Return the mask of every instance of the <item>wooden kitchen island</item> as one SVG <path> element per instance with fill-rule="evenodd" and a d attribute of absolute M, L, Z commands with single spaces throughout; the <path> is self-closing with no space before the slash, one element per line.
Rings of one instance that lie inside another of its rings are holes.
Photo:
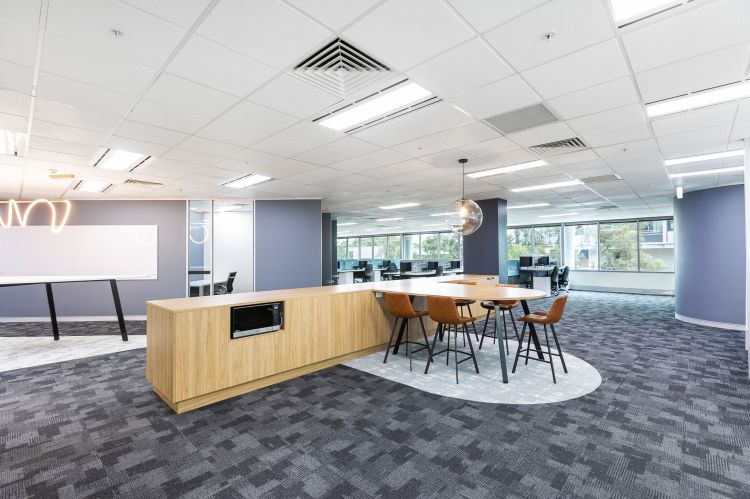
<path fill-rule="evenodd" d="M 147 364 L 146 375 L 154 390 L 175 412 L 182 413 L 384 349 L 390 335 L 392 320 L 375 291 L 408 289 L 410 281 L 406 280 L 209 296 L 147 301 Z M 283 302 L 284 318 L 283 328 L 278 331 L 234 339 L 230 337 L 230 314 L 233 307 L 269 302 Z M 495 284 L 498 276 L 457 275 L 419 279 L 426 282 L 442 283 L 460 280 L 473 280 L 485 285 Z M 436 325 L 427 319 L 425 326 L 433 330 Z M 415 306 L 424 308 L 418 301 Z"/>

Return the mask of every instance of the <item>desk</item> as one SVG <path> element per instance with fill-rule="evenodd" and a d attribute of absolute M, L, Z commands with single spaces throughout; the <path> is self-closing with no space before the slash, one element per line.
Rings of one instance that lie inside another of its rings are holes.
<path fill-rule="evenodd" d="M 354 270 L 337 269 L 339 279 L 338 280 L 338 284 L 352 284 L 354 281 Z"/>
<path fill-rule="evenodd" d="M 542 291 L 521 288 L 489 286 L 480 281 L 478 285 L 467 285 L 429 280 L 420 280 L 416 281 L 406 281 L 398 287 L 390 286 L 377 286 L 372 289 L 378 293 L 397 291 L 407 293 L 412 296 L 441 296 L 456 299 L 474 300 L 479 302 L 484 301 L 495 301 L 495 331 L 500 332 L 498 319 L 501 315 L 497 301 L 520 301 L 525 314 L 529 314 L 528 300 L 542 299 L 546 296 Z M 503 384 L 507 383 L 508 379 L 505 354 L 503 341 L 498 340 Z M 529 323 L 530 336 L 540 359 L 543 359 L 541 347 L 534 325 Z M 394 348 L 394 353 L 402 337 L 400 333 Z"/>
<path fill-rule="evenodd" d="M 463 269 L 461 268 L 457 268 L 459 269 L 445 269 L 443 270 L 443 274 L 446 275 L 461 274 L 463 273 Z"/>
<path fill-rule="evenodd" d="M 551 295 L 551 281 L 550 277 L 552 272 L 555 267 L 553 264 L 548 266 L 519 267 L 521 271 L 531 272 L 533 281 L 532 285 L 533 289 L 537 289 L 545 292 L 547 297 Z"/>
<path fill-rule="evenodd" d="M 46 291 L 51 324 L 53 331 L 53 337 L 55 341 L 59 340 L 59 334 L 58 323 L 55 306 L 52 285 L 54 283 L 94 282 L 101 281 L 109 281 L 119 325 L 121 335 L 123 342 L 128 340 L 120 298 L 116 280 L 124 278 L 134 279 L 142 276 L 18 276 L 6 277 L 0 276 L 0 287 L 9 287 L 31 285 L 44 284 Z M 149 277 L 143 276 L 144 279 Z"/>

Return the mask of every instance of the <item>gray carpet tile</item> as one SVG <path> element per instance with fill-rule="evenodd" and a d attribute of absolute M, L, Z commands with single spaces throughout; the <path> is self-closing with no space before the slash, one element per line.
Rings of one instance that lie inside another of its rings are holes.
<path fill-rule="evenodd" d="M 0 497 L 399 497 L 750 497 L 750 393 L 743 333 L 691 325 L 675 321 L 672 298 L 573 292 L 559 334 L 563 348 L 588 361 L 602 373 L 603 383 L 594 393 L 566 402 L 528 406 L 475 403 L 433 395 L 341 365 L 181 415 L 174 415 L 150 390 L 144 376 L 145 351 L 138 350 L 0 373 Z"/>
<path fill-rule="evenodd" d="M 58 327 L 60 336 L 82 336 L 115 335 L 120 336 L 119 326 L 117 322 L 99 321 L 76 321 L 72 322 L 58 322 Z M 43 322 L 24 323 L 14 322 L 0 322 L 0 337 L 12 337 L 53 336 L 51 323 L 47 321 Z M 129 335 L 146 335 L 146 321 L 136 321 L 126 320 L 126 330 Z"/>

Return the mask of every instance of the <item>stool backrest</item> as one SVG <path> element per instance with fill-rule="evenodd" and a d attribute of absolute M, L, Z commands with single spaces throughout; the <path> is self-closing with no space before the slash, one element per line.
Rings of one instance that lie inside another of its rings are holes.
<path fill-rule="evenodd" d="M 413 317 L 416 315 L 414 311 L 408 294 L 402 293 L 389 292 L 384 294 L 387 308 L 390 314 L 395 317 L 406 318 Z"/>
<path fill-rule="evenodd" d="M 519 287 L 518 286 L 514 284 L 509 284 L 499 283 L 501 284 L 496 284 L 496 287 L 515 288 Z"/>
<path fill-rule="evenodd" d="M 464 280 L 461 280 L 453 282 L 454 284 L 471 285 L 475 285 L 477 284 L 476 281 Z"/>
<path fill-rule="evenodd" d="M 453 298 L 437 296 L 427 296 L 427 300 L 428 314 L 431 319 L 436 322 L 446 324 L 459 324 L 461 320 Z"/>
<path fill-rule="evenodd" d="M 557 323 L 562 317 L 565 305 L 567 301 L 568 295 L 564 295 L 556 298 L 553 303 L 547 315 L 547 320 L 551 323 Z"/>

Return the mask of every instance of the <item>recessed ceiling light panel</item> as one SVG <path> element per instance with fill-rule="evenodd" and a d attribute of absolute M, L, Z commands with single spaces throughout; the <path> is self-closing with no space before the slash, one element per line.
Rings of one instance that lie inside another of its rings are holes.
<path fill-rule="evenodd" d="M 739 172 L 744 171 L 745 167 L 743 166 L 739 166 L 737 167 L 722 168 L 688 172 L 678 173 L 674 173 L 670 174 L 670 178 L 680 178 L 696 176 L 714 175 L 721 174 Z"/>
<path fill-rule="evenodd" d="M 713 160 L 724 159 L 744 156 L 744 152 L 743 148 L 738 150 L 728 151 L 708 154 L 665 160 L 665 166 L 673 166 Z"/>
<path fill-rule="evenodd" d="M 572 181 L 557 182 L 555 183 L 543 184 L 511 189 L 511 192 L 527 192 L 531 191 L 551 189 L 583 185 L 583 182 L 579 180 L 570 180 Z"/>
<path fill-rule="evenodd" d="M 381 209 L 386 210 L 415 207 L 420 205 L 419 203 L 411 202 L 407 202 L 405 203 L 401 203 L 392 205 L 382 206 L 378 207 Z"/>
<path fill-rule="evenodd" d="M 540 167 L 549 165 L 543 160 L 539 159 L 533 161 L 501 167 L 467 174 L 468 177 L 473 178 L 480 178 L 497 175 L 519 171 Z"/>
<path fill-rule="evenodd" d="M 654 118 L 681 112 L 745 98 L 750 96 L 750 81 L 738 83 L 712 89 L 646 105 L 647 114 L 649 118 Z"/>
<path fill-rule="evenodd" d="M 256 185 L 270 180 L 273 178 L 267 176 L 250 174 L 227 182 L 221 185 L 228 187 L 236 189 L 241 189 Z"/>

